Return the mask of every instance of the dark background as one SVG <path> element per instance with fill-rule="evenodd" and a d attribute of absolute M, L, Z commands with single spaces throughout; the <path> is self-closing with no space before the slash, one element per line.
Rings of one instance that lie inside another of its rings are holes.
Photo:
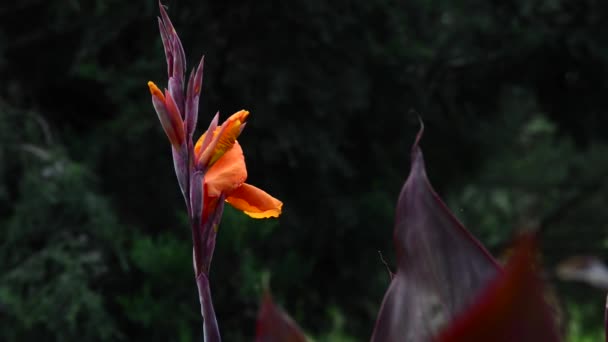
<path fill-rule="evenodd" d="M 608 116 L 608 2 L 597 0 L 446 1 L 442 0 L 226 1 L 167 1 L 169 12 L 185 47 L 190 68 L 205 53 L 205 73 L 199 121 L 204 128 L 218 108 L 224 118 L 243 107 L 253 113 L 240 140 L 248 161 L 249 181 L 285 202 L 280 220 L 256 221 L 228 208 L 221 226 L 212 272 L 212 287 L 220 326 L 225 341 L 251 341 L 263 282 L 268 280 L 278 302 L 288 310 L 310 336 L 320 341 L 363 341 L 369 338 L 388 279 L 378 251 L 393 265 L 392 228 L 394 204 L 409 167 L 409 150 L 422 117 L 427 131 L 422 142 L 432 183 L 455 213 L 494 254 L 501 255 L 517 228 L 531 223 L 541 226 L 545 272 L 563 311 L 563 326 L 572 341 L 600 341 L 605 293 L 583 285 L 558 282 L 552 269 L 559 260 L 580 253 L 608 257 L 608 185 Z M 146 81 L 166 85 L 166 68 L 156 20 L 157 2 L 106 0 L 72 1 L 25 0 L 2 3 L 0 12 L 0 339 L 11 341 L 131 340 L 176 341 L 200 340 L 202 330 L 191 262 L 191 246 L 185 210 L 173 171 L 170 148 L 153 109 Z"/>

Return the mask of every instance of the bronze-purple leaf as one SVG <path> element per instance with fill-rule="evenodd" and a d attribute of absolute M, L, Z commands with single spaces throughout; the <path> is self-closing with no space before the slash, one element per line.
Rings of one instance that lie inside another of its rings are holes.
<path fill-rule="evenodd" d="M 266 292 L 263 297 L 261 307 L 258 316 L 256 326 L 256 342 L 306 342 L 307 340 L 305 336 L 293 319 L 275 304 L 269 292 Z"/>
<path fill-rule="evenodd" d="M 418 145 L 423 132 L 421 128 L 412 150 L 412 162 L 409 176 L 402 189 L 397 204 L 394 238 L 397 260 L 397 269 L 383 300 L 376 322 L 372 338 L 372 342 L 398 342 L 409 341 L 418 342 L 431 341 L 435 335 L 455 317 L 467 309 L 479 293 L 495 276 L 501 272 L 501 268 L 488 252 L 462 225 L 449 210 L 432 188 L 426 174 L 422 152 Z"/>

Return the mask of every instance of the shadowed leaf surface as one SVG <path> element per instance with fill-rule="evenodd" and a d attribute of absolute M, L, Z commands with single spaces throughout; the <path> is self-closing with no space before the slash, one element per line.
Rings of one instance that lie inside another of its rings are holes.
<path fill-rule="evenodd" d="M 533 235 L 525 235 L 520 238 L 513 256 L 505 268 L 504 272 L 499 275 L 478 298 L 470 309 L 451 324 L 449 328 L 440 335 L 438 341 L 443 342 L 468 341 L 493 341 L 500 342 L 519 341 L 523 342 L 544 341 L 550 342 L 561 340 L 556 328 L 551 310 L 544 299 L 542 281 L 538 276 L 535 267 L 536 244 Z"/>
<path fill-rule="evenodd" d="M 456 316 L 467 308 L 476 296 L 500 271 L 500 267 L 483 247 L 457 220 L 450 212 L 432 188 L 427 178 L 422 152 L 417 145 L 423 131 L 421 131 L 412 150 L 412 162 L 410 174 L 402 190 L 397 204 L 394 237 L 397 259 L 397 270 L 385 295 L 377 320 L 372 341 L 382 342 L 391 341 L 427 341 Z"/>

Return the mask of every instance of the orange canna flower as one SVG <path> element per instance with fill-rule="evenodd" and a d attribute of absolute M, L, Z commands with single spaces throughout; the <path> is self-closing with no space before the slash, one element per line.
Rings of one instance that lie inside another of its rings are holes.
<path fill-rule="evenodd" d="M 262 190 L 245 182 L 247 176 L 247 172 L 242 148 L 236 140 L 245 124 L 245 120 L 250 113 L 242 110 L 229 117 L 220 127 L 217 127 L 217 116 L 213 121 L 209 130 L 200 137 L 194 148 L 195 158 L 197 165 L 208 167 L 204 177 L 204 210 L 203 217 L 207 216 L 216 200 L 223 195 L 226 202 L 251 217 L 255 219 L 277 217 L 281 214 L 283 203 Z M 207 134 L 210 130 L 214 131 L 212 135 Z"/>
<path fill-rule="evenodd" d="M 192 135 L 197 123 L 203 73 L 203 59 L 191 73 L 189 79 L 185 80 L 186 64 L 185 53 L 179 37 L 163 5 L 159 2 L 161 16 L 158 20 L 161 38 L 167 63 L 168 81 L 167 89 L 163 92 L 152 82 L 148 82 L 153 104 L 164 130 L 172 145 L 173 162 L 178 182 L 185 200 L 192 230 L 193 248 L 193 262 L 203 321 L 204 340 L 211 342 L 221 341 L 210 292 L 209 275 L 218 229 L 226 202 L 253 218 L 278 217 L 281 213 L 283 203 L 263 191 L 246 183 L 247 173 L 242 149 L 236 140 L 245 126 L 249 111 L 242 110 L 229 117 L 222 125 L 218 127 L 218 114 L 212 121 L 206 133 L 202 135 L 193 149 Z"/>

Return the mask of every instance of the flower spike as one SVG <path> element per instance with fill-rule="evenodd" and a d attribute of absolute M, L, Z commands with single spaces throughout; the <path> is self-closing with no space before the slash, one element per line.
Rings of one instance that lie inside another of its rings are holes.
<path fill-rule="evenodd" d="M 163 93 L 152 81 L 148 82 L 153 104 L 163 128 L 171 143 L 174 166 L 179 185 L 185 200 L 192 232 L 193 246 L 193 263 L 199 295 L 205 342 L 217 342 L 221 341 L 211 297 L 209 282 L 210 269 L 215 247 L 219 224 L 221 220 L 225 203 L 229 203 L 254 218 L 279 217 L 283 203 L 261 190 L 245 183 L 247 173 L 243 152 L 237 140 L 245 125 L 250 112 L 242 110 L 229 117 L 222 125 L 218 126 L 218 114 L 211 120 L 208 130 L 193 144 L 192 136 L 197 124 L 199 103 L 202 86 L 204 57 L 200 61 L 197 67 L 192 69 L 185 88 L 184 81 L 186 66 L 185 53 L 179 37 L 164 7 L 159 1 L 160 11 L 158 22 L 167 64 L 168 86 Z"/>

